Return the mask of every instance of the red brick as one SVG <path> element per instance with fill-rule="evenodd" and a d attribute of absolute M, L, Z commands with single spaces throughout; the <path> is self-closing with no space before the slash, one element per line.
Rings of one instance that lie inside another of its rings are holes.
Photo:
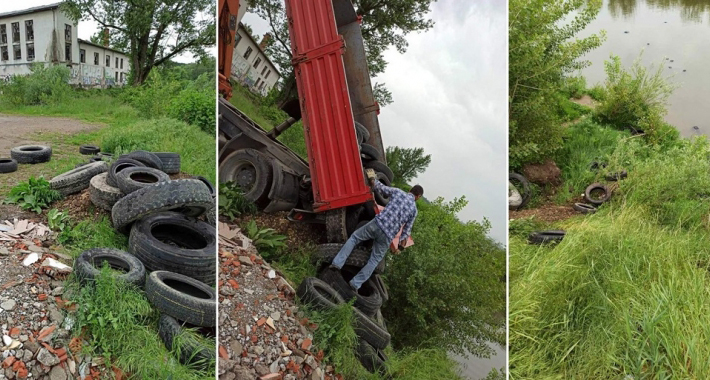
<path fill-rule="evenodd" d="M 9 356 L 2 362 L 2 366 L 3 368 L 7 368 L 13 365 L 16 360 L 17 359 L 13 356 Z"/>
<path fill-rule="evenodd" d="M 220 345 L 219 348 L 219 355 L 220 357 L 225 359 L 229 359 L 229 356 L 227 351 L 225 347 Z"/>
<path fill-rule="evenodd" d="M 310 339 L 306 339 L 302 342 L 301 347 L 301 349 L 305 350 L 309 350 L 312 344 L 312 340 Z"/>

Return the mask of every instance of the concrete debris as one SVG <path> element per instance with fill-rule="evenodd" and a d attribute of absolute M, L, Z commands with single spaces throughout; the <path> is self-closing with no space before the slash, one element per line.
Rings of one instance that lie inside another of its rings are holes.
<path fill-rule="evenodd" d="M 34 253 L 30 253 L 22 262 L 24 266 L 28 266 L 32 264 L 33 264 L 39 260 L 39 256 L 38 253 L 32 252 Z"/>

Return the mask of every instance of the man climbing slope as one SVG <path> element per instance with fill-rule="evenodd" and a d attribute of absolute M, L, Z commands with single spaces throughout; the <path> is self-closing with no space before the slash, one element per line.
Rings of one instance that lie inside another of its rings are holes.
<path fill-rule="evenodd" d="M 419 184 L 412 187 L 408 193 L 396 188 L 386 186 L 372 176 L 368 176 L 372 187 L 384 195 L 389 197 L 390 201 L 381 213 L 368 223 L 354 232 L 346 242 L 332 262 L 329 267 L 340 270 L 344 266 L 347 259 L 357 244 L 367 240 L 373 240 L 373 248 L 368 262 L 348 284 L 356 291 L 368 280 L 380 261 L 383 260 L 390 243 L 403 226 L 403 231 L 399 239 L 398 247 L 393 252 L 397 253 L 404 248 L 405 243 L 410 234 L 417 212 L 415 201 L 423 195 L 423 189 Z"/>

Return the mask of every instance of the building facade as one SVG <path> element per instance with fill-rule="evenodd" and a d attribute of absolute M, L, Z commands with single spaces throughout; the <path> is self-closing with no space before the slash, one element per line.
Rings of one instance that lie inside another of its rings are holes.
<path fill-rule="evenodd" d="M 271 36 L 267 33 L 262 40 L 261 43 L 257 43 L 241 22 L 240 24 L 235 37 L 231 75 L 233 79 L 250 89 L 253 92 L 265 95 L 276 85 L 280 78 L 280 74 L 276 67 L 263 51 Z"/>
<path fill-rule="evenodd" d="M 77 23 L 68 18 L 59 8 L 60 3 L 0 14 L 0 80 L 7 80 L 14 75 L 26 75 L 31 73 L 31 66 L 38 63 L 68 66 L 71 71 L 71 84 L 87 87 L 97 87 L 120 86 L 127 82 L 130 65 L 128 56 L 123 53 L 78 39 L 77 34 Z"/>

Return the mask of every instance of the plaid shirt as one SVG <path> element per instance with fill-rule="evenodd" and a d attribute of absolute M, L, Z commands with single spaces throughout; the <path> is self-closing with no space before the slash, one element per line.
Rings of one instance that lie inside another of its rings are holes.
<path fill-rule="evenodd" d="M 379 181 L 375 181 L 375 189 L 384 195 L 389 196 L 390 200 L 388 204 L 381 213 L 378 214 L 375 219 L 378 225 L 384 232 L 387 236 L 389 240 L 393 240 L 402 226 L 404 226 L 402 234 L 400 237 L 400 242 L 405 241 L 410 235 L 413 223 L 418 213 L 415 202 L 414 195 L 393 187 L 389 187 L 383 184 Z"/>

